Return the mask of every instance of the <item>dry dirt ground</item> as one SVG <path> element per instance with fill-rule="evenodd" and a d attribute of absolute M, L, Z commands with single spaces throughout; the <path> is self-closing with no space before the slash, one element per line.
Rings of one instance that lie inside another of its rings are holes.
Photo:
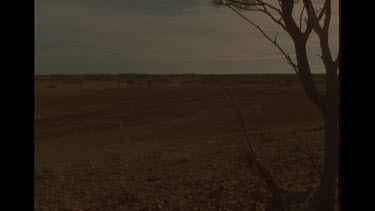
<path fill-rule="evenodd" d="M 290 143 L 294 143 L 313 153 L 317 160 L 321 157 L 323 133 L 322 126 L 322 115 L 306 97 L 298 82 L 280 77 L 265 76 L 260 79 L 245 81 L 248 76 L 226 76 L 222 76 L 218 79 L 212 76 L 188 76 L 164 76 L 168 79 L 152 80 L 152 75 L 131 81 L 110 79 L 106 80 L 75 80 L 68 78 L 37 78 L 35 88 L 35 210 L 59 210 L 65 208 L 76 210 L 251 210 L 255 202 L 268 203 L 269 194 L 262 180 L 253 173 L 246 161 L 246 149 L 239 116 L 233 105 L 218 92 L 217 87 L 236 99 L 243 110 L 248 126 L 248 130 L 255 143 L 255 147 L 262 159 L 273 172 L 281 185 L 288 190 L 309 190 L 318 184 L 318 173 L 307 161 L 293 162 L 297 159 L 306 156 Z"/>

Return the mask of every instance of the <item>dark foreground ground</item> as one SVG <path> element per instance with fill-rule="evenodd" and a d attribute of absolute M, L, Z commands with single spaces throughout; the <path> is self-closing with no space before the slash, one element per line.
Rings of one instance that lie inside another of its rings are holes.
<path fill-rule="evenodd" d="M 58 210 L 64 208 L 79 210 L 249 210 L 254 202 L 268 203 L 269 195 L 264 183 L 251 170 L 246 162 L 246 151 L 239 116 L 233 105 L 218 92 L 217 88 L 236 99 L 242 108 L 248 125 L 248 129 L 255 143 L 256 150 L 268 167 L 272 169 L 279 183 L 285 188 L 291 190 L 307 190 L 316 187 L 319 181 L 317 171 L 305 160 L 298 159 L 307 156 L 293 146 L 293 143 L 313 153 L 317 160 L 321 158 L 323 134 L 322 118 L 318 110 L 309 102 L 294 75 L 171 75 L 163 76 L 141 75 L 103 75 L 93 76 L 84 75 L 80 76 L 37 76 L 35 88 L 36 99 L 35 130 L 35 210 Z M 323 86 L 324 78 L 316 75 L 316 80 Z"/>

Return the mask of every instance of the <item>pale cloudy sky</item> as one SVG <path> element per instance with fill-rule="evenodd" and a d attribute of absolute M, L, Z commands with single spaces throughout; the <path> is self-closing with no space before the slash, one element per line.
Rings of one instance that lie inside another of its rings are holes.
<path fill-rule="evenodd" d="M 35 64 L 36 74 L 126 73 L 148 73 L 153 74 L 178 73 L 295 73 L 275 47 L 271 44 L 253 27 L 227 8 L 217 8 L 210 5 L 209 0 L 36 0 L 35 35 Z M 289 53 L 293 55 L 293 48 L 288 36 L 261 14 L 248 14 L 251 18 L 265 29 L 272 36 L 280 30 L 278 38 L 280 43 Z M 319 44 L 314 36 L 309 44 L 310 62 L 314 72 L 323 72 L 322 65 L 319 59 L 315 54 L 320 54 Z M 338 41 L 338 13 L 337 0 L 334 0 L 333 17 L 331 25 L 331 49 L 335 56 L 337 51 Z"/>

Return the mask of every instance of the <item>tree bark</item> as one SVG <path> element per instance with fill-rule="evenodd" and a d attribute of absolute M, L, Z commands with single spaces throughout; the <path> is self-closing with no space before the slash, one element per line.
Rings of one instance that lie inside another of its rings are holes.
<path fill-rule="evenodd" d="M 306 45 L 306 41 L 308 40 L 300 39 L 294 39 L 295 48 L 296 56 L 298 64 L 298 76 L 303 87 L 307 97 L 322 111 L 324 112 L 325 109 L 326 99 L 323 95 L 319 93 L 316 87 L 312 76 L 307 54 Z"/>
<path fill-rule="evenodd" d="M 314 201 L 312 205 L 312 210 L 317 211 L 333 211 L 335 206 L 335 193 L 337 181 L 338 167 L 338 155 L 339 151 L 338 126 L 338 80 L 336 71 L 334 67 L 328 69 L 327 74 L 326 104 L 324 111 L 325 132 L 325 136 L 324 161 L 324 174 L 322 175 L 321 182 L 320 186 Z"/>
<path fill-rule="evenodd" d="M 313 81 L 306 51 L 306 42 L 303 40 L 295 40 L 297 60 L 298 62 L 298 74 L 308 98 L 318 106 L 322 112 L 324 119 L 325 130 L 324 149 L 324 172 L 321 178 L 321 182 L 317 193 L 314 198 L 313 202 L 307 210 L 322 211 L 333 211 L 335 203 L 335 195 L 336 181 L 338 169 L 338 88 L 337 67 L 334 62 L 330 59 L 330 54 L 324 53 L 323 59 L 326 70 L 327 81 L 326 88 L 326 94 L 322 95 L 318 92 Z M 330 49 L 323 49 L 324 52 Z"/>

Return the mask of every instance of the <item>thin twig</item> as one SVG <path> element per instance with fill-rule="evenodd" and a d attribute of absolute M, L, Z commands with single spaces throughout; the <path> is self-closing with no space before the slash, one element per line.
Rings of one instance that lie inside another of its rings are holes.
<path fill-rule="evenodd" d="M 278 43 L 267 35 L 262 28 L 253 22 L 238 11 L 231 6 L 227 4 L 224 6 L 226 6 L 232 10 L 256 28 L 263 34 L 263 36 L 276 46 L 279 50 L 284 56 L 287 60 L 288 62 L 293 68 L 298 75 L 298 66 L 293 62 L 291 58 L 281 47 Z"/>
<path fill-rule="evenodd" d="M 218 90 L 225 98 L 231 101 L 238 111 L 240 115 L 241 118 L 242 128 L 243 131 L 246 139 L 246 142 L 250 151 L 253 155 L 253 157 L 257 158 L 257 155 L 254 149 L 253 145 L 251 141 L 248 133 L 247 130 L 246 122 L 241 110 L 241 109 L 238 104 L 234 99 L 230 97 L 220 90 Z"/>
<path fill-rule="evenodd" d="M 243 114 L 241 109 L 238 104 L 234 99 L 218 89 L 219 92 L 227 99 L 231 101 L 234 106 L 235 106 L 241 117 L 242 128 L 246 138 L 250 152 L 250 157 L 249 163 L 251 167 L 257 169 L 256 173 L 263 179 L 271 193 L 272 194 L 273 206 L 275 206 L 276 210 L 281 211 L 285 211 L 287 210 L 282 195 L 285 191 L 285 190 L 280 187 L 276 182 L 273 177 L 272 172 L 266 168 L 264 164 L 260 161 L 256 153 L 252 144 L 252 142 L 248 134 L 246 127 L 246 122 Z"/>
<path fill-rule="evenodd" d="M 299 19 L 300 23 L 299 21 L 299 27 L 302 32 L 302 23 L 303 15 L 305 10 L 305 6 L 303 6 L 300 16 L 300 21 Z"/>
<path fill-rule="evenodd" d="M 318 164 L 317 164 L 313 154 L 310 152 L 306 150 L 294 143 L 289 141 L 286 142 L 290 143 L 293 146 L 298 150 L 309 157 L 305 158 L 311 163 L 313 167 L 317 172 L 320 175 L 318 176 L 322 176 L 322 172 L 321 169 Z"/>

